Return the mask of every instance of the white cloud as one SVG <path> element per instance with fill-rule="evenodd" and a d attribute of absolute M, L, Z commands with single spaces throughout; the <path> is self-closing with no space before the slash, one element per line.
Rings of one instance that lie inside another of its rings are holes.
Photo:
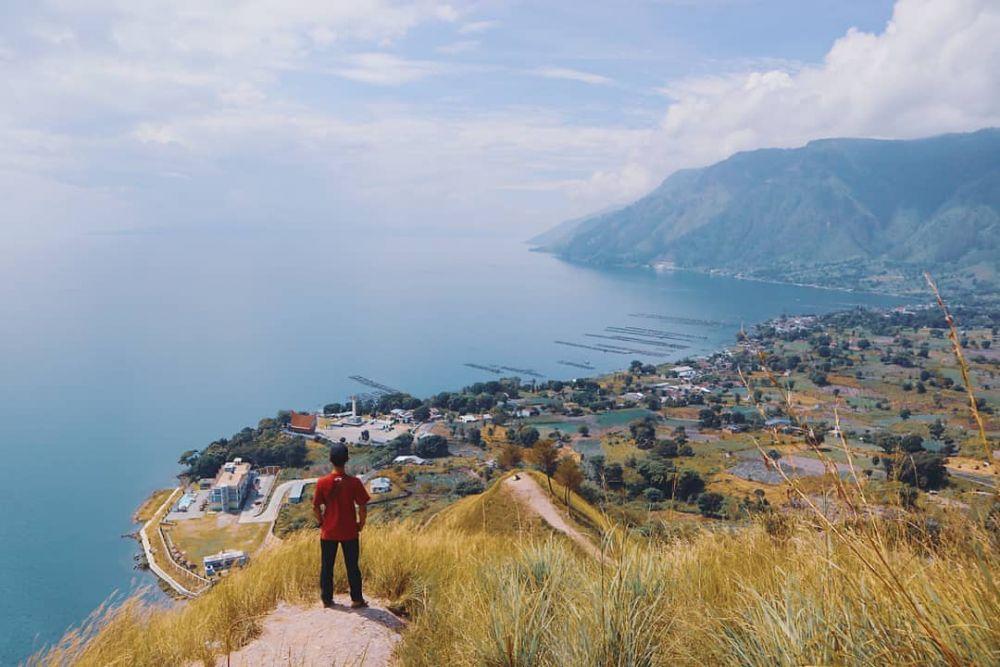
<path fill-rule="evenodd" d="M 569 68 L 557 67 L 540 67 L 530 71 L 530 73 L 540 77 L 567 80 L 596 85 L 603 85 L 612 83 L 612 79 L 601 75 Z"/>
<path fill-rule="evenodd" d="M 665 172 L 724 158 L 736 151 L 771 146 L 797 146 L 816 138 L 840 136 L 907 138 L 1000 125 L 1000 5 L 990 0 L 898 0 L 889 24 L 878 34 L 851 29 L 833 44 L 822 63 L 679 80 L 663 88 L 672 99 L 657 135 L 655 150 L 660 154 L 645 162 L 648 166 Z"/>
<path fill-rule="evenodd" d="M 461 26 L 457 31 L 461 34 L 478 34 L 494 28 L 499 25 L 499 22 L 490 20 L 486 20 L 482 21 L 470 22 Z"/>
<path fill-rule="evenodd" d="M 418 26 L 458 23 L 465 11 L 441 2 L 365 0 L 304 5 L 276 0 L 252 0 L 233 6 L 189 0 L 162 3 L 151 0 L 80 0 L 57 7 L 13 36 L 0 25 L 0 192 L 16 196 L 15 214 L 28 221 L 64 214 L 67 220 L 91 218 L 94 225 L 171 224 L 173 220 L 241 219 L 299 206 L 292 217 L 327 221 L 339 210 L 361 219 L 490 226 L 535 228 L 641 195 L 674 169 L 709 163 L 746 148 L 799 145 L 817 137 L 846 135 L 910 137 L 1000 124 L 1000 7 L 987 0 L 899 0 L 891 23 L 879 33 L 849 32 L 832 45 L 822 62 L 807 64 L 775 60 L 746 60 L 739 71 L 722 64 L 713 76 L 673 79 L 662 90 L 669 98 L 657 119 L 600 114 L 630 87 L 595 73 L 528 62 L 518 69 L 489 60 L 488 40 L 477 46 L 477 66 L 423 59 L 404 37 Z M 603 101 L 576 116 L 576 96 L 562 107 L 513 106 L 501 77 L 527 75 L 590 83 L 579 99 Z M 471 36 L 494 27 L 489 21 L 462 25 L 456 31 Z M 447 25 L 421 43 L 438 44 L 457 32 Z M 371 86 L 331 85 L 330 73 Z M 442 48 L 473 49 L 472 37 Z"/>
<path fill-rule="evenodd" d="M 348 58 L 346 66 L 335 68 L 331 71 L 341 77 L 370 84 L 388 86 L 410 83 L 443 72 L 446 68 L 443 64 L 429 61 L 406 60 L 390 54 L 373 52 L 353 55 Z"/>

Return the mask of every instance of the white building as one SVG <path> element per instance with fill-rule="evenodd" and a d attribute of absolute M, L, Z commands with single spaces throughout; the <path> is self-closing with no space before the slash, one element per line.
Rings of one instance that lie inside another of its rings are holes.
<path fill-rule="evenodd" d="M 378 477 L 371 480 L 370 484 L 371 492 L 375 494 L 383 494 L 391 491 L 391 480 L 386 477 Z"/>
<path fill-rule="evenodd" d="M 431 463 L 427 460 L 415 455 L 401 455 L 393 458 L 393 464 L 400 465 L 410 464 L 417 465 L 425 465 Z"/>
<path fill-rule="evenodd" d="M 697 371 L 693 367 L 687 366 L 677 366 L 672 369 L 677 375 L 679 377 L 683 379 L 692 379 L 697 375 Z"/>
<path fill-rule="evenodd" d="M 209 495 L 209 507 L 214 511 L 239 511 L 242 507 L 253 478 L 250 463 L 244 463 L 241 458 L 236 458 L 231 462 L 226 462 L 220 469 L 214 482 Z"/>
<path fill-rule="evenodd" d="M 203 562 L 205 568 L 206 574 L 210 576 L 230 568 L 234 565 L 245 565 L 248 560 L 246 552 L 237 550 L 228 550 L 204 557 Z"/>

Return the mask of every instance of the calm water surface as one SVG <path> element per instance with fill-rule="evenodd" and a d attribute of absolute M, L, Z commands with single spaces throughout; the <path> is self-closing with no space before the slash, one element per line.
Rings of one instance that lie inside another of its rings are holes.
<path fill-rule="evenodd" d="M 551 378 L 590 373 L 558 364 L 559 360 L 591 363 L 598 371 L 621 367 L 640 355 L 617 355 L 556 345 L 556 339 L 593 344 L 583 334 L 622 324 L 705 336 L 679 355 L 707 352 L 731 341 L 742 320 L 748 324 L 783 313 L 821 312 L 853 304 L 890 304 L 892 299 L 684 274 L 600 271 L 571 266 L 512 241 L 456 238 L 353 238 L 331 235 L 253 233 L 240 235 L 177 234 L 80 237 L 43 245 L 0 246 L 0 444 L 4 472 L 0 496 L 0 664 L 14 664 L 82 619 L 114 591 L 128 592 L 151 583 L 149 576 L 132 571 L 135 542 L 118 537 L 133 529 L 129 515 L 151 489 L 171 485 L 179 453 L 235 431 L 283 408 L 311 409 L 363 389 L 346 378 L 357 373 L 420 396 L 497 376 L 463 366 L 467 362 L 533 369 Z M 633 312 L 726 322 L 723 326 L 687 325 L 630 317 Z"/>

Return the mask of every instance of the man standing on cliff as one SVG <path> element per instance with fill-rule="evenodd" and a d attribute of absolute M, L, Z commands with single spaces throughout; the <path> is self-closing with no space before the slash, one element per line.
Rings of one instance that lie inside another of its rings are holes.
<path fill-rule="evenodd" d="M 360 569 L 358 564 L 360 551 L 359 534 L 366 522 L 367 506 L 370 497 L 359 478 L 346 474 L 345 467 L 350 454 L 344 444 L 337 443 L 331 447 L 329 457 L 334 469 L 332 473 L 319 479 L 316 485 L 313 503 L 314 514 L 320 526 L 321 564 L 320 580 L 321 598 L 325 607 L 333 607 L 333 584 L 334 564 L 339 544 L 343 551 L 351 597 L 351 608 L 362 608 L 367 606 L 362 593 L 362 582 Z"/>

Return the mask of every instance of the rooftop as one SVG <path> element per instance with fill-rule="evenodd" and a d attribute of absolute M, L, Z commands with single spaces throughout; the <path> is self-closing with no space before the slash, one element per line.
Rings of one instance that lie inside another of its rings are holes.
<path fill-rule="evenodd" d="M 251 464 L 242 462 L 227 462 L 221 468 L 214 485 L 218 487 L 227 486 L 239 486 L 245 476 L 249 474 L 251 469 Z"/>

